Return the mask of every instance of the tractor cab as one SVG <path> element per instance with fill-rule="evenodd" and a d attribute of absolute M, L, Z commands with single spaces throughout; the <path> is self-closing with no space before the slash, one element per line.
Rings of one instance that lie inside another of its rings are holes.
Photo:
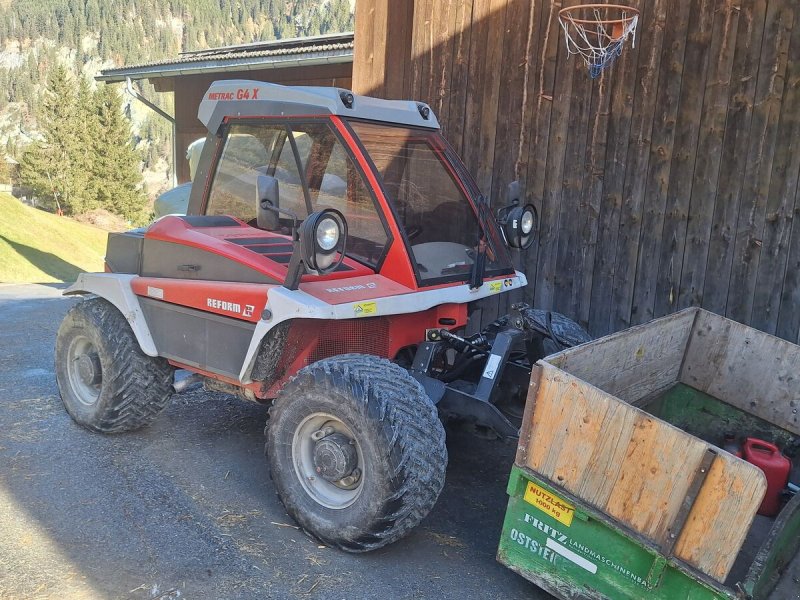
<path fill-rule="evenodd" d="M 377 273 L 412 290 L 437 285 L 472 282 L 479 286 L 484 278 L 516 277 L 509 252 L 471 177 L 440 133 L 435 116 L 425 104 L 364 98 L 334 88 L 290 88 L 262 83 L 236 81 L 213 84 L 200 107 L 200 117 L 210 130 L 187 211 L 188 216 L 235 218 L 237 231 L 205 233 L 260 254 L 259 271 L 267 278 L 297 288 L 301 282 L 323 277 L 332 280 Z M 323 211 L 330 217 L 319 221 L 330 229 L 305 241 L 307 254 L 290 266 L 291 257 L 306 220 Z M 156 223 L 151 233 L 178 226 Z M 193 229 L 204 222 L 195 218 Z"/>

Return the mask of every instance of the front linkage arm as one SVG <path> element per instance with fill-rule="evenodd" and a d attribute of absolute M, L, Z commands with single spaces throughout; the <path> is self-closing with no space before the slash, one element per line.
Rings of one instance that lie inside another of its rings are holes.
<path fill-rule="evenodd" d="M 510 314 L 496 321 L 483 332 L 470 338 L 463 338 L 444 330 L 435 329 L 427 331 L 427 340 L 419 346 L 409 372 L 421 383 L 443 417 L 462 419 L 492 430 L 501 438 L 513 439 L 518 437 L 519 428 L 496 405 L 507 389 L 527 390 L 533 364 L 548 353 L 544 341 L 549 340 L 549 349 L 561 350 L 590 340 L 589 335 L 575 323 L 560 315 L 534 310 L 524 304 L 515 304 Z M 453 350 L 459 356 L 455 361 L 447 357 Z"/>

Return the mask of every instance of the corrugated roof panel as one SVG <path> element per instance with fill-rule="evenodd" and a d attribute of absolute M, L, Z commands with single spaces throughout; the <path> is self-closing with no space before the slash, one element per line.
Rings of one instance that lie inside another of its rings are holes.
<path fill-rule="evenodd" d="M 97 76 L 98 80 L 109 82 L 123 81 L 127 78 L 138 79 L 171 76 L 190 73 L 248 70 L 257 68 L 284 67 L 292 65 L 344 62 L 352 62 L 353 50 L 353 33 L 346 33 L 287 40 L 281 40 L 207 49 L 184 53 L 175 59 L 158 61 L 104 70 Z"/>

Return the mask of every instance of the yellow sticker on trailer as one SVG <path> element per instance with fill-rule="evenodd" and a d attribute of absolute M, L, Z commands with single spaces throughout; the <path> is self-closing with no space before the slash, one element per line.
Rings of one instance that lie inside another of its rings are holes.
<path fill-rule="evenodd" d="M 376 302 L 372 301 L 370 302 L 362 302 L 353 304 L 354 315 L 357 317 L 368 316 L 377 314 L 378 311 Z"/>
<path fill-rule="evenodd" d="M 574 514 L 574 507 L 556 495 L 551 493 L 532 482 L 528 482 L 524 496 L 524 500 L 535 507 L 549 515 L 566 526 L 570 526 L 572 522 Z"/>

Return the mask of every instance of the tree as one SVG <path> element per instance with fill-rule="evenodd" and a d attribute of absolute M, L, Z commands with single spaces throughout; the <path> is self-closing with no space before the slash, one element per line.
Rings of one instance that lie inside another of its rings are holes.
<path fill-rule="evenodd" d="M 67 70 L 60 65 L 54 68 L 48 81 L 43 104 L 43 112 L 39 120 L 39 128 L 42 138 L 33 142 L 23 155 L 20 167 L 20 178 L 23 184 L 31 188 L 36 196 L 47 202 L 52 203 L 59 212 L 74 213 L 82 212 L 85 208 L 86 173 L 76 167 L 75 160 L 78 142 L 75 133 L 79 126 L 76 116 L 73 89 Z"/>
<path fill-rule="evenodd" d="M 94 94 L 95 113 L 97 117 L 98 133 L 94 141 L 93 164 L 91 169 L 93 194 L 96 198 L 98 205 L 137 224 L 144 222 L 148 215 L 146 208 L 146 198 L 142 190 L 141 158 L 132 143 L 130 126 L 123 115 L 121 98 L 116 89 L 109 85 L 101 85 Z"/>

